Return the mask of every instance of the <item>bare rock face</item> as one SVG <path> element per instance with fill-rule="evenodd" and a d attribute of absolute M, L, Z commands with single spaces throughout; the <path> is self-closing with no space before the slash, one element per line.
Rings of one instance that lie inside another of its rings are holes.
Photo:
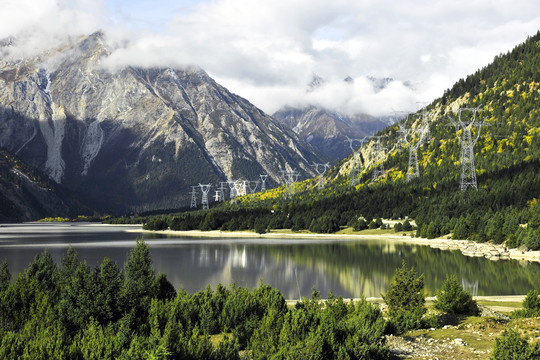
<path fill-rule="evenodd" d="M 304 176 L 314 175 L 309 164 L 319 159 L 311 147 L 300 140 L 297 135 L 242 98 L 230 93 L 198 68 L 180 69 L 165 68 L 147 69 L 130 67 L 114 70 L 105 69 L 100 63 L 110 53 L 100 32 L 36 58 L 10 62 L 0 59 L 0 145 L 45 172 L 53 179 L 80 194 L 93 207 L 109 211 L 148 210 L 185 206 L 190 186 L 239 178 L 256 179 L 265 172 L 275 183 L 279 181 L 279 170 L 295 168 Z"/>
<path fill-rule="evenodd" d="M 336 161 L 346 157 L 352 152 L 349 145 L 347 138 L 361 138 L 371 135 L 387 126 L 386 123 L 372 116 L 364 114 L 359 114 L 354 116 L 350 116 L 337 112 L 313 106 L 303 107 L 305 108 L 285 107 L 272 115 L 274 117 L 297 133 L 300 137 L 326 156 L 333 161 Z"/>

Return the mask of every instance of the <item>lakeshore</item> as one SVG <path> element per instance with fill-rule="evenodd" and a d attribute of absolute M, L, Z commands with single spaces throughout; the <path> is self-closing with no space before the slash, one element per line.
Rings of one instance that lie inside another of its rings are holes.
<path fill-rule="evenodd" d="M 460 250 L 465 256 L 476 257 L 485 257 L 493 261 L 508 259 L 512 259 L 525 262 L 540 262 L 540 251 L 522 251 L 518 249 L 509 249 L 502 245 L 487 243 L 478 243 L 468 240 L 454 240 L 446 237 L 430 239 L 414 237 L 413 232 L 391 233 L 380 231 L 380 234 L 374 234 L 372 229 L 369 234 L 362 234 L 362 230 L 357 234 L 348 233 L 322 234 L 302 232 L 297 233 L 286 231 L 273 231 L 263 234 L 246 231 L 226 231 L 214 230 L 210 231 L 192 230 L 185 231 L 165 230 L 158 231 L 150 230 L 145 230 L 141 229 L 127 230 L 131 232 L 137 232 L 190 237 L 219 238 L 250 238 L 273 239 L 323 239 L 328 240 L 332 239 L 349 240 L 390 240 L 397 243 L 404 243 L 414 245 L 422 245 L 443 250 Z"/>
<path fill-rule="evenodd" d="M 136 239 L 143 237 L 152 250 L 156 270 L 170 275 L 169 279 L 176 288 L 183 287 L 192 292 L 200 290 L 201 284 L 236 283 L 251 287 L 256 286 L 260 279 L 280 289 L 286 299 L 292 300 L 310 296 L 314 285 L 324 295 L 330 290 L 346 298 L 376 297 L 385 292 L 388 280 L 403 261 L 426 274 L 426 296 L 432 296 L 449 271 L 460 277 L 474 294 L 474 285 L 480 290 L 477 294 L 494 296 L 521 295 L 538 288 L 539 280 L 534 278 L 540 264 L 532 251 L 522 254 L 517 250 L 509 250 L 506 256 L 494 256 L 490 253 L 495 251 L 492 245 L 445 239 L 428 239 L 411 237 L 412 231 L 395 233 L 392 229 L 370 229 L 355 233 L 349 227 L 336 234 L 316 234 L 306 231 L 292 232 L 286 229 L 278 229 L 262 235 L 248 231 L 143 231 L 141 225 L 117 225 L 74 223 L 50 224 L 33 223 L 7 226 L 0 231 L 2 255 L 9 259 L 12 273 L 22 272 L 22 265 L 30 263 L 37 253 L 46 248 L 50 250 L 55 261 L 60 261 L 68 246 L 72 245 L 89 264 L 98 266 L 105 255 L 122 266 Z M 504 252 L 504 248 L 500 247 L 496 255 Z M 518 261 L 507 260 L 512 256 Z"/>

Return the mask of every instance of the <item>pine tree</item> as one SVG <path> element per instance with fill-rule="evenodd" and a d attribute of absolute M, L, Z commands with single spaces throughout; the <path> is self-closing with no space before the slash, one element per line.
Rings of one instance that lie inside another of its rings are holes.
<path fill-rule="evenodd" d="M 137 239 L 135 248 L 131 250 L 127 261 L 124 266 L 124 273 L 125 277 L 122 292 L 122 297 L 125 311 L 133 313 L 136 328 L 142 331 L 150 331 L 146 328 L 142 329 L 141 327 L 146 321 L 151 300 L 156 294 L 155 272 L 152 265 L 151 255 L 148 246 L 143 239 Z"/>
<path fill-rule="evenodd" d="M 9 285 L 11 279 L 11 275 L 9 269 L 8 264 L 6 259 L 4 259 L 0 265 L 0 292 L 1 292 L 7 289 Z"/>

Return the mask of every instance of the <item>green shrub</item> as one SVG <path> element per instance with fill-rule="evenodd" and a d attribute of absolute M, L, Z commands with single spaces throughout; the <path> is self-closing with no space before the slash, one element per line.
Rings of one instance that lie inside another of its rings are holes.
<path fill-rule="evenodd" d="M 259 234 L 265 234 L 267 231 L 267 226 L 264 220 L 265 219 L 258 218 L 255 220 L 254 227 L 254 231 Z"/>
<path fill-rule="evenodd" d="M 540 310 L 540 302 L 539 293 L 535 290 L 530 290 L 523 302 L 523 304 L 524 308 L 535 312 L 539 312 Z"/>
<path fill-rule="evenodd" d="M 441 288 L 436 291 L 436 299 L 433 304 L 436 309 L 449 313 L 471 315 L 477 315 L 479 311 L 476 301 L 472 299 L 472 295 L 466 291 L 465 291 L 455 275 L 446 276 L 446 279 Z"/>
<path fill-rule="evenodd" d="M 350 222 L 350 226 L 352 226 L 354 232 L 355 231 L 359 231 L 364 230 L 368 228 L 368 224 L 366 222 L 363 218 L 355 218 Z"/>
<path fill-rule="evenodd" d="M 406 219 L 403 224 L 403 231 L 410 231 L 412 230 L 412 226 L 409 221 L 410 220 Z"/>
<path fill-rule="evenodd" d="M 522 338 L 517 331 L 510 329 L 506 329 L 503 333 L 501 337 L 496 340 L 491 359 L 496 360 L 520 360 L 537 359 L 540 355 L 540 344 L 536 343 L 535 345 L 529 345 L 526 339 Z"/>
<path fill-rule="evenodd" d="M 355 232 L 356 231 L 366 230 L 368 227 L 368 225 L 364 219 L 359 219 L 356 226 L 354 228 Z"/>
<path fill-rule="evenodd" d="M 539 293 L 535 290 L 531 290 L 524 299 L 522 303 L 524 309 L 519 309 L 512 312 L 512 318 L 534 317 L 540 315 L 540 300 Z"/>
<path fill-rule="evenodd" d="M 388 291 L 383 297 L 388 307 L 389 316 L 398 334 L 408 330 L 422 327 L 421 319 L 427 310 L 425 306 L 424 291 L 424 285 L 423 274 L 417 277 L 414 268 L 408 269 L 404 261 L 401 268 L 397 269 Z"/>

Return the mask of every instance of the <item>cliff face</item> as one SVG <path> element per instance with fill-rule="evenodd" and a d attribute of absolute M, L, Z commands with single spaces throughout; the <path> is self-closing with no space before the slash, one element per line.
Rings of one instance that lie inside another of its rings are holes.
<path fill-rule="evenodd" d="M 361 138 L 371 135 L 387 126 L 386 123 L 372 116 L 364 114 L 360 114 L 355 116 L 350 116 L 336 112 L 312 106 L 303 108 L 285 107 L 276 112 L 273 116 L 284 124 L 292 129 L 304 140 L 334 161 L 344 158 L 349 155 L 351 151 L 347 137 L 352 138 Z"/>
<path fill-rule="evenodd" d="M 312 148 L 300 140 L 294 132 L 286 128 L 241 97 L 232 94 L 199 69 L 178 69 L 166 68 L 146 69 L 129 67 L 113 70 L 102 67 L 101 62 L 110 53 L 99 32 L 60 49 L 51 51 L 39 57 L 15 62 L 0 61 L 0 145 L 46 173 L 53 179 L 82 195 L 89 204 L 100 209 L 118 211 L 135 210 L 139 211 L 184 206 L 190 186 L 200 183 L 210 183 L 243 177 L 254 180 L 266 172 L 275 183 L 279 181 L 279 170 L 295 168 L 305 176 L 313 175 L 310 162 L 318 160 Z"/>

